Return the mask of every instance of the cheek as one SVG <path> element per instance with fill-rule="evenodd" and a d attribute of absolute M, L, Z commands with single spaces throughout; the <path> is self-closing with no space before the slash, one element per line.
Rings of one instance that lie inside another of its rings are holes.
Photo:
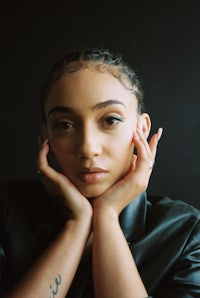
<path fill-rule="evenodd" d="M 56 132 L 49 126 L 48 125 L 47 131 L 47 135 L 49 143 L 51 150 L 54 155 L 60 155 L 65 154 L 70 151 L 70 144 L 67 138 L 63 135 L 58 132 Z"/>
<path fill-rule="evenodd" d="M 135 126 L 128 125 L 122 129 L 119 133 L 118 136 L 115 141 L 115 146 L 116 144 L 119 150 L 120 148 L 120 151 L 123 147 L 123 150 L 127 150 L 127 153 L 133 146 L 133 133 L 135 130 Z"/>
<path fill-rule="evenodd" d="M 112 140 L 110 148 L 112 148 L 112 150 L 111 154 L 116 157 L 118 161 L 121 165 L 126 167 L 130 165 L 130 162 L 132 158 L 134 148 L 133 139 L 133 129 L 128 129 L 130 130 L 123 131 L 123 132 L 119 134 L 119 136 Z"/>
<path fill-rule="evenodd" d="M 67 146 L 66 142 L 61 141 L 63 140 L 53 139 L 49 139 L 49 143 L 51 151 L 56 159 L 60 163 L 67 158 L 70 153 L 69 152 L 69 146 Z"/>

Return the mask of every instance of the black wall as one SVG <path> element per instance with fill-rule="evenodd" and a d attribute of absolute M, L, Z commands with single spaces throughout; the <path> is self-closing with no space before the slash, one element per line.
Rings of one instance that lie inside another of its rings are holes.
<path fill-rule="evenodd" d="M 119 1 L 108 1 L 104 2 L 96 1 L 65 1 L 11 1 L 1 7 L 1 82 L 0 105 L 0 180 L 16 178 L 36 178 L 36 171 L 37 139 L 40 132 L 41 122 L 39 106 L 39 95 L 41 85 L 49 68 L 55 60 L 67 51 L 78 47 L 102 45 L 122 52 L 130 63 L 136 70 L 143 83 L 148 112 L 151 116 L 153 124 L 153 132 L 161 125 L 164 129 L 164 133 L 159 145 L 157 160 L 150 182 L 149 191 L 156 194 L 165 194 L 174 198 L 187 201 L 200 208 L 200 123 L 199 118 L 200 92 L 200 6 L 197 1 Z"/>

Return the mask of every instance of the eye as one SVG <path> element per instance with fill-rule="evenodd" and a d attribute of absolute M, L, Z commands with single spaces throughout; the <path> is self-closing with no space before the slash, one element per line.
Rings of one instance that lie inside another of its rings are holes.
<path fill-rule="evenodd" d="M 52 124 L 52 128 L 56 130 L 69 130 L 75 127 L 75 124 L 69 121 L 58 121 Z"/>
<path fill-rule="evenodd" d="M 105 125 L 110 126 L 114 126 L 118 124 L 119 122 L 123 122 L 123 118 L 122 118 L 119 116 L 108 116 L 104 118 L 104 121 Z"/>

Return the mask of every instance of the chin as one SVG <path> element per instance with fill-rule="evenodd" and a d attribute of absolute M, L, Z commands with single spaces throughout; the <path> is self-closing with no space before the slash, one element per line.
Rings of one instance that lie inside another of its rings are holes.
<path fill-rule="evenodd" d="M 83 196 L 87 198 L 88 199 L 94 199 L 94 198 L 99 196 L 101 195 L 109 189 L 109 187 L 103 186 L 105 187 L 98 185 L 94 185 L 90 186 L 91 185 L 83 187 L 78 187 L 77 185 L 77 187 Z"/>

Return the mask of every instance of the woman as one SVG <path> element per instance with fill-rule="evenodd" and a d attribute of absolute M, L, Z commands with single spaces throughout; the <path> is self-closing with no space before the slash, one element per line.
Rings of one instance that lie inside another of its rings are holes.
<path fill-rule="evenodd" d="M 200 293 L 199 277 L 200 271 L 200 246 L 198 238 L 200 234 L 199 221 L 200 215 L 197 209 L 180 202 L 174 202 L 167 198 L 159 198 L 147 197 L 146 190 L 155 160 L 157 145 L 162 133 L 162 128 L 147 142 L 151 124 L 149 115 L 143 112 L 142 91 L 138 80 L 134 72 L 124 61 L 121 56 L 105 50 L 94 49 L 68 53 L 61 62 L 55 65 L 44 86 L 42 94 L 42 108 L 44 124 L 37 163 L 39 171 L 42 175 L 43 186 L 38 182 L 12 182 L 2 185 L 2 197 L 1 201 L 3 222 L 1 235 L 2 255 L 2 293 L 6 293 L 8 297 L 68 297 L 127 298 L 152 296 L 159 297 L 198 297 Z M 51 151 L 61 170 L 56 170 L 48 163 L 47 156 Z M 12 237 L 16 241 L 11 249 L 7 247 L 12 243 Z M 13 227 L 16 231 L 14 235 L 10 235 Z"/>

